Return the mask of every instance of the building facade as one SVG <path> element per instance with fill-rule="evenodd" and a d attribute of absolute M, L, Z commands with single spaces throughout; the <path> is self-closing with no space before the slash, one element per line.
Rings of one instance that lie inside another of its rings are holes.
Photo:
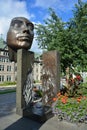
<path fill-rule="evenodd" d="M 33 71 L 33 77 L 36 82 L 40 82 L 41 80 L 42 66 L 41 60 L 41 56 L 39 54 L 35 54 L 35 59 Z"/>
<path fill-rule="evenodd" d="M 1 37 L 0 40 L 0 83 L 5 82 L 15 82 L 17 79 L 17 67 L 16 63 L 12 62 L 9 61 L 8 49 L 7 45 L 3 39 Z"/>

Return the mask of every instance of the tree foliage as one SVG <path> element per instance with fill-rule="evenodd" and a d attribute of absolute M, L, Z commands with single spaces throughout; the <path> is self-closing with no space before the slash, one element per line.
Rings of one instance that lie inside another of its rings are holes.
<path fill-rule="evenodd" d="M 73 63 L 76 67 L 76 64 L 78 67 L 78 65 L 85 69 L 87 65 L 86 66 L 87 62 L 87 35 L 86 37 L 87 29 L 87 3 L 80 2 L 82 1 L 80 0 L 79 1 L 79 3 L 75 5 L 75 10 L 73 11 L 74 13 L 74 17 L 69 23 L 68 29 L 69 28 L 70 28 L 70 32 L 73 34 L 72 37 L 73 40 L 75 45 L 73 46 L 75 46 L 74 55 L 73 59 L 75 59 Z"/>
<path fill-rule="evenodd" d="M 70 67 L 72 65 L 81 69 L 86 69 L 87 63 L 87 28 L 87 3 L 84 3 L 79 0 L 78 3 L 79 4 L 76 4 L 74 9 L 73 12 L 73 18 L 68 21 L 69 22 L 64 23 L 56 14 L 54 10 L 50 8 L 49 11 L 49 18 L 48 18 L 43 22 L 46 24 L 42 25 L 37 25 L 36 30 L 37 39 L 39 47 L 43 49 L 50 50 L 58 50 L 60 52 L 61 58 L 61 66 L 64 71 L 67 66 Z"/>

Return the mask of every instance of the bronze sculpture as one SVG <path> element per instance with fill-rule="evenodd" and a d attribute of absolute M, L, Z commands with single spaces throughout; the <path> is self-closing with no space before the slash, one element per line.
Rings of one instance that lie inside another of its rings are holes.
<path fill-rule="evenodd" d="M 30 22 L 27 18 L 21 17 L 17 17 L 13 18 L 11 22 L 10 27 L 7 33 L 7 43 L 9 51 L 9 55 L 10 61 L 15 61 L 15 63 L 17 59 L 16 57 L 18 48 L 19 49 L 25 49 L 27 50 L 31 48 L 32 43 L 34 35 L 34 31 L 32 30 L 34 30 L 34 26 L 32 22 Z"/>

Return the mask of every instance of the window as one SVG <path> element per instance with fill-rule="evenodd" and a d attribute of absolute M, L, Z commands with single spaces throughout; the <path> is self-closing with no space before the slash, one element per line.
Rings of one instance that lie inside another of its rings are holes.
<path fill-rule="evenodd" d="M 9 58 L 8 59 L 7 57 L 6 62 L 9 62 Z"/>
<path fill-rule="evenodd" d="M 0 65 L 0 71 L 4 71 L 4 65 Z"/>
<path fill-rule="evenodd" d="M 4 81 L 4 76 L 2 74 L 2 81 Z"/>
<path fill-rule="evenodd" d="M 11 71 L 11 66 L 8 66 L 7 64 L 7 71 Z"/>
<path fill-rule="evenodd" d="M 4 75 L 0 75 L 0 80 L 1 82 L 4 81 Z"/>
<path fill-rule="evenodd" d="M 3 58 L 3 62 L 5 62 L 5 58 Z"/>
<path fill-rule="evenodd" d="M 8 52 L 3 52 L 3 55 L 8 56 Z"/>
<path fill-rule="evenodd" d="M 17 66 L 15 66 L 15 71 L 17 71 Z"/>
<path fill-rule="evenodd" d="M 2 61 L 2 58 L 0 56 L 0 61 Z"/>
<path fill-rule="evenodd" d="M 11 81 L 11 75 L 7 75 L 7 81 Z"/>
<path fill-rule="evenodd" d="M 38 80 L 38 74 L 36 77 L 36 80 Z"/>

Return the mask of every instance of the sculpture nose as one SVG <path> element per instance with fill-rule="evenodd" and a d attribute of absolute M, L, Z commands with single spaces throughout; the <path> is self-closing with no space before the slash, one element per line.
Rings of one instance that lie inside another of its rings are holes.
<path fill-rule="evenodd" d="M 32 29 L 31 25 L 27 24 L 29 23 L 24 23 L 22 31 L 24 32 L 22 33 L 31 34 L 29 35 L 34 35 L 33 29 Z"/>
<path fill-rule="evenodd" d="M 23 29 L 23 33 L 29 33 L 29 29 L 26 23 L 24 21 Z"/>
<path fill-rule="evenodd" d="M 24 28 L 23 33 L 25 33 L 29 34 L 30 33 L 28 28 Z"/>

